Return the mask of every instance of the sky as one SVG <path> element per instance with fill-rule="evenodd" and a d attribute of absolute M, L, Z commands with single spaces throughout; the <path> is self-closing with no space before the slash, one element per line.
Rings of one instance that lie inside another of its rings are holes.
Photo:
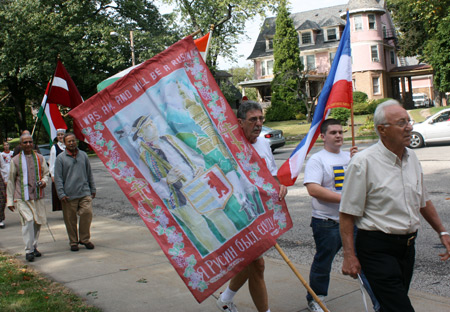
<path fill-rule="evenodd" d="M 251 53 L 255 44 L 262 24 L 264 19 L 260 17 L 248 21 L 246 24 L 246 34 L 249 38 L 247 39 L 243 37 L 240 44 L 236 45 L 237 58 L 237 62 L 232 62 L 219 57 L 218 64 L 219 69 L 226 70 L 232 67 L 243 67 L 254 64 L 253 62 L 246 59 Z M 326 7 L 340 5 L 348 3 L 348 0 L 290 0 L 290 12 L 293 13 L 312 10 Z M 172 8 L 161 4 L 161 0 L 159 0 L 154 3 L 159 7 L 162 14 L 167 13 L 172 11 Z M 268 17 L 275 16 L 273 15 L 268 15 Z"/>

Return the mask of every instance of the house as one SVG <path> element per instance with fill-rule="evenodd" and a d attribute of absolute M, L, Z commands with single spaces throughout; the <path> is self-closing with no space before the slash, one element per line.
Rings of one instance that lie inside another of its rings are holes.
<path fill-rule="evenodd" d="M 339 44 L 340 38 L 345 26 L 346 11 L 349 10 L 351 29 L 352 67 L 353 91 L 361 91 L 367 94 L 370 99 L 377 99 L 389 97 L 399 99 L 407 105 L 412 105 L 412 93 L 416 84 L 420 82 L 422 90 L 428 88 L 431 98 L 433 92 L 429 77 L 432 73 L 432 69 L 429 65 L 421 64 L 402 66 L 397 55 L 397 41 L 395 29 L 390 15 L 386 8 L 385 0 L 350 0 L 347 5 L 340 5 L 298 13 L 290 14 L 298 35 L 301 61 L 304 66 L 307 82 L 306 90 L 308 99 L 314 102 L 318 95 L 328 74 Z M 276 16 L 265 19 L 254 48 L 248 59 L 254 62 L 255 75 L 254 80 L 241 82 L 240 86 L 244 88 L 252 87 L 258 90 L 260 102 L 270 102 L 271 89 L 270 84 L 273 78 L 273 38 L 275 34 L 275 26 Z"/>

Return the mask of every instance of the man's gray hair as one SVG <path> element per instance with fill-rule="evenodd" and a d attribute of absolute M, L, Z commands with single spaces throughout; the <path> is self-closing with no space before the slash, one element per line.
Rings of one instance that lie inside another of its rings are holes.
<path fill-rule="evenodd" d="M 258 102 L 252 101 L 244 101 L 239 107 L 237 113 L 237 118 L 244 120 L 246 119 L 247 112 L 248 112 L 252 110 L 258 110 L 262 112 L 263 111 L 261 106 Z"/>
<path fill-rule="evenodd" d="M 26 137 L 30 137 L 33 141 L 33 139 L 30 133 L 23 133 L 20 137 L 20 143 L 22 143 L 24 138 Z"/>
<path fill-rule="evenodd" d="M 374 129 L 378 136 L 380 136 L 378 131 L 377 126 L 380 125 L 387 123 L 385 111 L 385 108 L 390 106 L 397 105 L 402 107 L 402 106 L 397 100 L 391 99 L 390 99 L 378 105 L 374 113 L 374 118 L 373 116 L 374 124 Z"/>

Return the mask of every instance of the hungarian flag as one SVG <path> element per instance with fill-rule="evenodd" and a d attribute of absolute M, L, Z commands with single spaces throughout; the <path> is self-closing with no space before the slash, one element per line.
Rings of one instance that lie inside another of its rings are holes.
<path fill-rule="evenodd" d="M 286 186 L 290 186 L 294 184 L 302 168 L 303 162 L 307 155 L 311 149 L 320 133 L 320 127 L 322 123 L 328 116 L 331 108 L 340 107 L 351 108 L 353 100 L 352 87 L 351 47 L 349 15 L 347 11 L 347 19 L 345 28 L 338 48 L 328 76 L 318 100 L 309 132 L 306 135 L 283 165 L 280 168 L 278 172 L 278 178 L 281 183 Z"/>
<path fill-rule="evenodd" d="M 48 102 L 48 94 L 50 87 L 50 82 L 49 82 L 46 89 L 41 105 L 40 109 L 38 113 L 38 118 L 42 120 L 44 127 L 49 135 L 52 141 L 56 138 L 56 129 L 68 129 L 62 117 L 57 104 L 51 103 Z"/>
<path fill-rule="evenodd" d="M 50 94 L 48 96 L 48 102 L 53 103 L 59 104 L 69 108 L 74 108 L 83 102 L 83 100 L 76 86 L 65 68 L 60 60 L 58 58 L 57 65 L 50 90 Z"/>

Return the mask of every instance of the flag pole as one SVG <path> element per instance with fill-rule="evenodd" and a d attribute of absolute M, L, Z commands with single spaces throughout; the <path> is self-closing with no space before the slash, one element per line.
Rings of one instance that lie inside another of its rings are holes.
<path fill-rule="evenodd" d="M 325 305 L 323 303 L 318 297 L 308 284 L 306 281 L 299 272 L 278 244 L 276 242 L 275 247 L 285 261 L 295 274 L 304 286 L 308 292 L 313 298 L 320 306 L 323 310 L 325 312 L 329 312 Z"/>

